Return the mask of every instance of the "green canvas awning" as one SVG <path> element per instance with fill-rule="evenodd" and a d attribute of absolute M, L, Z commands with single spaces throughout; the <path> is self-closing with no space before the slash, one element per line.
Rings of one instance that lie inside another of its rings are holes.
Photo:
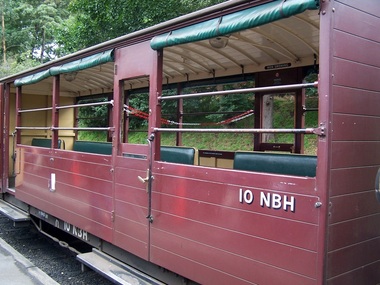
<path fill-rule="evenodd" d="M 107 51 L 90 56 L 84 58 L 58 66 L 55 66 L 43 71 L 24 77 L 15 80 L 14 84 L 16 87 L 19 86 L 36 83 L 48 77 L 66 73 L 75 72 L 89 68 L 94 67 L 101 64 L 109 62 L 114 61 L 114 51 L 112 50 Z"/>
<path fill-rule="evenodd" d="M 220 36 L 227 35 L 247 29 L 259 26 L 278 20 L 302 13 L 307 10 L 314 10 L 319 8 L 319 0 L 277 0 L 275 1 L 230 14 L 217 18 L 176 30 L 157 36 L 152 39 L 150 44 L 153 50 L 157 50 L 166 47 L 187 43 L 214 38 Z"/>

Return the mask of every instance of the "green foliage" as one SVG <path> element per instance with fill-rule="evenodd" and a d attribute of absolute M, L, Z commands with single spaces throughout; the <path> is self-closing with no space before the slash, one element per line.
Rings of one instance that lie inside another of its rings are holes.
<path fill-rule="evenodd" d="M 214 122 L 219 122 L 233 117 L 237 115 L 236 111 L 242 113 L 254 108 L 253 107 L 254 101 L 254 95 L 251 93 L 244 93 L 240 94 L 238 93 L 233 95 L 221 96 L 216 96 L 211 104 L 216 105 L 216 114 L 207 115 L 207 118 Z M 250 81 L 240 83 L 224 85 L 222 90 L 233 90 L 253 87 L 254 83 Z"/>
<path fill-rule="evenodd" d="M 243 133 L 217 133 L 183 133 L 182 137 L 183 145 L 193 147 L 200 149 L 219 150 L 231 151 L 244 150 L 250 151 L 253 150 L 253 134 Z M 291 96 L 278 97 L 275 101 L 275 106 L 274 126 L 277 128 L 294 128 L 293 112 L 294 108 L 294 98 Z M 304 153 L 307 154 L 315 155 L 317 150 L 317 145 L 318 139 L 316 135 L 304 135 Z M 318 126 L 318 112 L 312 111 L 305 114 L 305 127 L 314 127 Z M 274 138 L 271 142 L 286 143 L 293 143 L 294 134 L 276 134 Z M 161 133 L 161 144 L 174 146 L 176 141 L 175 134 L 173 133 Z M 247 127 L 253 128 L 253 123 L 252 118 L 247 118 L 236 123 L 236 128 Z M 143 135 L 139 134 L 131 133 L 129 137 L 129 142 L 134 143 L 147 143 L 140 137 Z M 311 98 L 307 98 L 306 103 L 308 108 L 318 108 L 318 97 L 313 97 Z M 147 135 L 145 133 L 145 141 Z"/>
<path fill-rule="evenodd" d="M 23 60 L 18 61 L 16 58 L 12 57 L 8 57 L 7 62 L 5 63 L 0 64 L 0 78 L 3 78 L 11 75 L 31 68 L 36 66 L 40 64 L 39 62 L 35 60 L 30 58 L 24 54 L 20 54 L 17 58 L 23 58 Z"/>
<path fill-rule="evenodd" d="M 28 59 L 38 59 L 41 63 L 56 57 L 57 55 L 55 51 L 57 46 L 55 39 L 55 32 L 62 23 L 64 19 L 68 16 L 68 11 L 66 10 L 69 0 L 47 0 L 43 1 L 31 0 L 2 0 L 3 9 L 5 24 L 5 36 L 7 57 L 11 56 L 15 57 L 17 61 L 21 62 L 25 59 L 25 54 L 28 54 Z M 1 53 L 4 54 L 4 48 Z M 20 56 L 18 55 L 24 55 L 24 58 Z"/>
<path fill-rule="evenodd" d="M 108 122 L 108 106 L 106 105 L 88 106 L 84 107 L 80 107 L 78 113 L 78 127 L 108 127 L 109 123 Z M 78 101 L 78 105 L 79 104 L 98 103 L 107 101 L 107 97 L 102 97 L 98 98 L 94 98 L 86 99 Z"/>
<path fill-rule="evenodd" d="M 14 57 L 19 63 L 27 59 L 37 59 L 42 63 L 52 59 L 119 36 L 148 27 L 190 12 L 225 1 L 226 0 L 203 0 L 199 1 L 181 0 L 121 0 L 117 1 L 109 0 L 0 0 L 0 9 L 5 21 L 5 27 L 3 37 L 6 43 L 6 48 L 1 47 L 1 55 L 7 58 Z"/>
<path fill-rule="evenodd" d="M 70 0 L 69 10 L 71 15 L 57 33 L 57 39 L 64 52 L 71 52 L 133 32 L 191 12 L 217 3 L 224 2 L 221 0 L 206 0 L 200 1 L 178 0 L 156 0 L 153 2 L 150 0 L 121 0 L 117 1 L 109 0 Z"/>
<path fill-rule="evenodd" d="M 130 97 L 129 100 L 129 105 L 133 108 L 143 112 L 146 114 L 150 113 L 149 112 L 149 106 L 148 93 L 140 93 L 142 94 L 137 94 Z M 142 118 L 134 116 L 132 113 L 129 117 L 130 118 L 129 123 L 129 128 L 134 130 L 139 129 L 146 129 L 148 125 L 148 121 Z"/>

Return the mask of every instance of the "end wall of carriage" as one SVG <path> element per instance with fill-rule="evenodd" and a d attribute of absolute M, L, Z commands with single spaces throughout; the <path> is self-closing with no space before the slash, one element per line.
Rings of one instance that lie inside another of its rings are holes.
<path fill-rule="evenodd" d="M 380 24 L 380 8 L 376 1 L 333 1 L 323 9 L 322 18 L 330 17 L 331 22 L 325 21 L 321 29 L 332 29 L 330 38 L 321 43 L 321 65 L 329 68 L 330 72 L 326 72 L 321 81 L 331 80 L 329 88 L 320 90 L 321 104 L 329 104 L 331 121 L 326 124 L 329 129 L 326 162 L 329 168 L 329 178 L 327 185 L 329 199 L 327 229 L 327 284 L 377 284 L 380 280 L 380 218 L 380 205 L 375 196 L 374 187 L 376 174 L 380 165 L 380 93 L 380 59 L 379 55 L 380 45 L 380 35 L 377 30 Z M 324 103 L 324 97 L 329 99 Z"/>

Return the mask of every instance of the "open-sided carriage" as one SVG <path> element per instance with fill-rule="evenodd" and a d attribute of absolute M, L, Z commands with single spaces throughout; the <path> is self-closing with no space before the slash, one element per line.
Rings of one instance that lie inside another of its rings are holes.
<path fill-rule="evenodd" d="M 380 152 L 380 32 L 380 4 L 370 0 L 286 0 L 229 1 L 98 45 L 4 79 L 0 80 L 1 108 L 1 210 L 14 219 L 31 219 L 51 224 L 91 244 L 94 252 L 78 255 L 78 259 L 121 283 L 124 275 L 139 280 L 140 284 L 193 284 L 380 284 L 380 205 L 379 182 Z M 236 119 L 253 114 L 249 128 L 237 124 L 221 127 L 222 123 L 189 125 L 186 119 L 185 101 L 197 98 L 234 96 L 247 93 L 255 103 L 229 118 Z M 184 135 L 188 133 L 202 135 L 231 133 L 253 142 L 251 150 L 202 149 L 185 143 Z M 267 101 L 284 94 L 293 101 L 292 116 L 294 123 L 290 128 L 267 127 Z M 91 106 L 106 106 L 108 126 L 90 127 L 80 125 L 79 109 Z M 147 121 L 142 143 L 131 142 L 134 115 Z M 252 86 L 229 90 L 209 89 L 186 92 L 191 87 L 244 83 L 253 82 Z M 85 131 L 106 132 L 104 142 L 78 140 L 78 134 Z M 318 89 L 318 109 L 306 108 L 306 89 Z M 305 154 L 304 140 L 310 136 L 315 138 L 317 152 Z M 176 110 L 175 119 L 167 119 L 164 112 L 166 102 L 174 102 Z M 145 112 L 130 103 L 133 97 L 144 97 L 148 108 Z M 316 125 L 305 125 L 305 117 L 310 112 L 319 112 Z M 287 142 L 268 140 L 267 134 L 287 134 Z M 172 146 L 164 145 L 161 140 L 169 134 L 173 136 Z M 317 81 L 305 82 L 310 71 L 318 74 Z"/>

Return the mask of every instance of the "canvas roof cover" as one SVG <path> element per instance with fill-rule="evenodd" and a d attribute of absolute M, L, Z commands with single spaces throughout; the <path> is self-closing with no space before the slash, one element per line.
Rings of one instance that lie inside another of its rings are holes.
<path fill-rule="evenodd" d="M 36 83 L 48 77 L 66 73 L 75 72 L 109 62 L 114 60 L 114 55 L 113 50 L 109 50 L 96 54 L 77 60 L 58 66 L 55 66 L 43 71 L 24 77 L 15 80 L 14 86 L 19 86 Z"/>
<path fill-rule="evenodd" d="M 220 36 L 226 35 L 262 25 L 295 15 L 303 12 L 307 10 L 314 10 L 319 8 L 319 0 L 278 0 L 257 6 L 203 22 L 199 23 L 176 30 L 154 37 L 151 41 L 151 47 L 156 50 L 166 47 L 187 43 L 208 39 Z"/>

